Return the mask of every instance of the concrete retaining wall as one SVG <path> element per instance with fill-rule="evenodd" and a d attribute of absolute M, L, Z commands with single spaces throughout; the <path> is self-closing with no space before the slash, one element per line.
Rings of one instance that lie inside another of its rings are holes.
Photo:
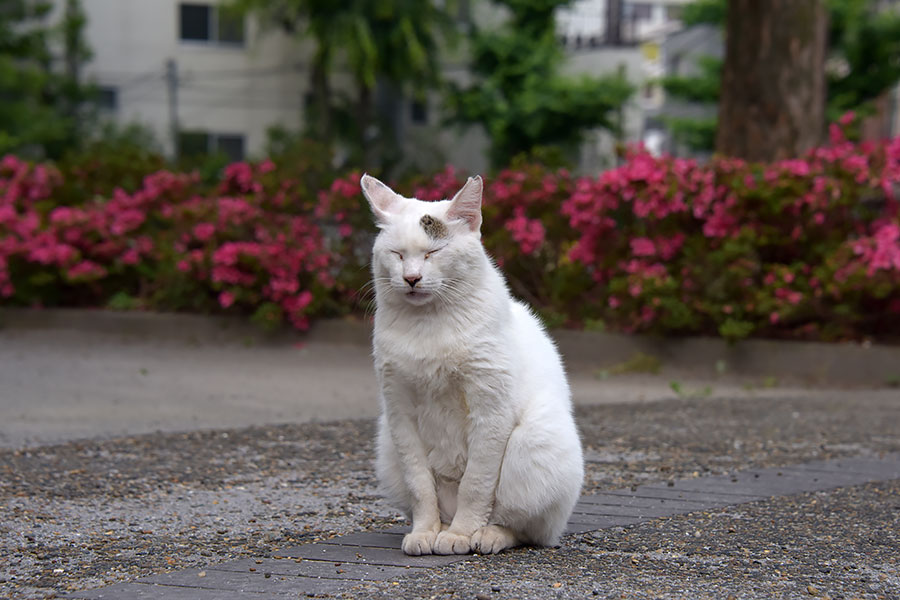
<path fill-rule="evenodd" d="M 813 383 L 822 383 L 878 386 L 900 384 L 900 347 L 849 343 L 838 344 L 761 340 L 747 340 L 732 344 L 717 338 L 664 338 L 566 330 L 554 330 L 553 334 L 568 365 L 573 368 L 591 368 L 606 367 L 627 361 L 639 352 L 659 358 L 663 365 L 702 376 L 715 374 L 722 368 L 734 375 L 796 379 Z M 279 344 L 307 341 L 362 345 L 370 344 L 371 327 L 367 322 L 347 320 L 316 321 L 310 331 L 304 333 L 282 330 L 269 334 L 262 332 L 246 319 L 212 316 L 72 309 L 23 309 L 1 308 L 0 327 L 8 329 L 47 329 L 80 330 L 136 337 L 148 337 L 203 342 Z"/>

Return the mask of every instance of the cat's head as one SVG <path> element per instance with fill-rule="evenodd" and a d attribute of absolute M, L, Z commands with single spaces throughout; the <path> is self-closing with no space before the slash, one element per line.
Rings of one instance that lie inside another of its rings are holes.
<path fill-rule="evenodd" d="M 462 284 L 470 280 L 480 266 L 483 255 L 480 239 L 482 189 L 483 185 L 480 177 L 470 178 L 460 191 L 450 200 L 427 202 L 401 196 L 380 181 L 368 175 L 362 175 L 361 184 L 364 195 L 368 200 L 380 231 L 373 248 L 373 275 L 379 295 L 385 294 L 390 300 L 401 301 L 417 306 L 429 304 L 437 300 L 448 302 L 458 298 L 462 291 Z"/>

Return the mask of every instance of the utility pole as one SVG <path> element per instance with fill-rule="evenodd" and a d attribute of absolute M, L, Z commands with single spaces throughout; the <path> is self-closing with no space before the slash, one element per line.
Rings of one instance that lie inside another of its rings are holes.
<path fill-rule="evenodd" d="M 179 156 L 179 133 L 180 131 L 177 106 L 178 76 L 177 64 L 175 60 L 170 58 L 166 62 L 166 80 L 168 93 L 169 113 L 169 121 L 170 133 L 172 141 L 172 156 L 173 160 L 178 160 Z"/>
<path fill-rule="evenodd" d="M 622 0 L 607 0 L 606 11 L 606 44 L 612 46 L 620 46 L 622 42 L 621 28 L 623 4 Z"/>

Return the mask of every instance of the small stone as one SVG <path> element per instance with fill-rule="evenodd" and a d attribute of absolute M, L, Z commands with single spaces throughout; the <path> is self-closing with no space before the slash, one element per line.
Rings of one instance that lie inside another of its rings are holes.
<path fill-rule="evenodd" d="M 501 591 L 501 588 L 498 586 L 492 586 L 491 591 L 497 593 Z"/>
<path fill-rule="evenodd" d="M 480 594 L 476 594 L 475 599 L 478 600 L 491 600 L 491 596 L 486 594 L 478 593 Z"/>
<path fill-rule="evenodd" d="M 806 589 L 806 590 L 810 595 L 814 596 L 818 596 L 820 592 L 817 588 L 812 585 L 808 585 Z"/>
<path fill-rule="evenodd" d="M 198 573 L 198 577 L 206 577 L 206 573 L 205 571 L 201 571 Z"/>

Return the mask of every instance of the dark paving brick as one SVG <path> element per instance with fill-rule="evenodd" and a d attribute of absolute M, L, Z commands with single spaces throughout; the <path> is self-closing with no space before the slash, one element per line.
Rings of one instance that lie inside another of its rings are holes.
<path fill-rule="evenodd" d="M 391 566 L 429 567 L 445 565 L 472 558 L 467 555 L 440 556 L 436 555 L 418 556 L 408 556 L 400 549 L 370 548 L 316 543 L 286 548 L 278 550 L 274 554 L 278 556 L 335 562 L 373 564 Z"/>
<path fill-rule="evenodd" d="M 282 595 L 269 591 L 262 593 L 163 585 L 140 583 L 123 583 L 102 588 L 69 594 L 63 597 L 84 600 L 244 600 L 256 598 L 282 597 Z"/>
<path fill-rule="evenodd" d="M 760 483 L 777 487 L 792 488 L 801 491 L 814 491 L 867 483 L 873 481 L 873 476 L 861 473 L 855 473 L 784 469 L 767 469 L 737 473 L 732 477 L 732 481 Z"/>
<path fill-rule="evenodd" d="M 383 581 L 392 579 L 402 576 L 410 576 L 423 567 L 401 567 L 355 563 L 321 561 L 317 560 L 301 560 L 297 562 L 293 559 L 239 559 L 209 567 L 208 570 L 226 571 L 245 573 L 252 572 L 265 574 L 329 578 L 334 579 L 349 579 L 373 581 Z"/>
<path fill-rule="evenodd" d="M 614 516 L 583 514 L 575 514 L 569 519 L 568 524 L 579 528 L 584 525 L 589 525 L 593 528 L 587 530 L 595 530 L 616 527 L 622 527 L 639 523 L 646 520 L 638 517 L 624 516 Z"/>
<path fill-rule="evenodd" d="M 900 478 L 900 458 L 896 455 L 889 455 L 881 459 L 869 458 L 846 458 L 823 461 L 817 461 L 791 466 L 792 469 L 801 469 L 850 472 L 871 475 L 876 480 L 895 479 Z"/>
<path fill-rule="evenodd" d="M 726 493 L 708 490 L 688 489 L 682 487 L 676 488 L 676 484 L 659 483 L 639 486 L 633 490 L 627 489 L 610 492 L 610 494 L 648 498 L 679 500 L 686 500 L 697 503 L 705 503 L 711 506 L 725 506 L 740 503 L 761 500 L 767 497 L 756 494 Z"/>
<path fill-rule="evenodd" d="M 341 580 L 310 577 L 271 574 L 267 577 L 265 572 L 243 573 L 206 568 L 208 569 L 193 569 L 157 575 L 138 580 L 138 583 L 149 583 L 186 588 L 236 592 L 265 593 L 298 595 L 332 593 L 346 587 L 346 583 Z"/>
<path fill-rule="evenodd" d="M 593 494 L 595 495 L 583 496 L 578 503 L 605 506 L 616 506 L 658 508 L 670 508 L 690 512 L 696 510 L 702 510 L 723 505 L 719 503 L 657 498 L 648 498 L 636 496 L 618 496 L 611 494 Z"/>
<path fill-rule="evenodd" d="M 761 476 L 745 475 L 741 477 L 732 476 L 686 480 L 675 482 L 674 489 L 681 491 L 688 490 L 695 491 L 710 492 L 733 495 L 738 494 L 766 497 L 816 491 L 840 487 L 842 483 L 831 483 L 823 476 L 817 476 L 802 478 L 777 476 L 773 473 L 767 473 Z"/>
<path fill-rule="evenodd" d="M 360 546 L 378 548 L 400 548 L 405 533 L 395 533 L 381 531 L 377 532 L 361 532 L 337 537 L 322 541 L 321 543 L 330 544 L 352 546 Z"/>
<path fill-rule="evenodd" d="M 378 532 L 380 533 L 392 533 L 404 535 L 409 532 L 411 524 L 403 524 L 401 525 L 396 525 L 389 528 L 383 529 Z"/>
<path fill-rule="evenodd" d="M 580 523 L 575 523 L 571 522 L 568 522 L 564 531 L 564 535 L 576 535 L 598 530 L 596 524 Z"/>
<path fill-rule="evenodd" d="M 618 506 L 602 505 L 583 503 L 579 502 L 575 507 L 573 512 L 577 515 L 582 514 L 635 517 L 643 520 L 646 519 L 663 517 L 690 511 L 680 510 L 674 507 L 650 507 L 628 506 Z"/>

